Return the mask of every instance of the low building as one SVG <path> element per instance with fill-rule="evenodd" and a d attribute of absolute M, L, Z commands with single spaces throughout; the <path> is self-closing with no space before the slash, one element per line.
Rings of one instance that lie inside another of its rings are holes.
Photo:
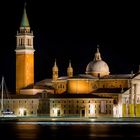
<path fill-rule="evenodd" d="M 38 112 L 39 104 L 39 97 L 38 95 L 32 96 L 34 95 L 12 95 L 14 96 L 10 96 L 10 98 L 4 98 L 3 101 L 3 111 L 6 112 L 12 112 L 17 116 L 37 116 Z M 0 107 L 1 109 L 1 104 Z"/>
<path fill-rule="evenodd" d="M 103 98 L 96 95 L 88 94 L 89 95 L 81 94 L 82 95 L 74 94 L 62 94 L 60 95 L 54 95 L 51 97 L 50 98 L 50 116 L 53 117 L 62 117 L 69 116 L 86 117 L 94 117 L 105 116 L 109 116 L 113 117 L 113 99 L 108 97 L 103 97 Z"/>

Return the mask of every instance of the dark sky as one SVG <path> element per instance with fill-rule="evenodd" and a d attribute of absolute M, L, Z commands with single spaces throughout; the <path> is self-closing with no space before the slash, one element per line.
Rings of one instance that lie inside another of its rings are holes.
<path fill-rule="evenodd" d="M 68 2 L 52 1 L 52 3 L 45 1 L 26 0 L 27 2 L 27 13 L 29 20 L 30 25 L 34 33 L 34 47 L 36 51 L 35 54 L 35 81 L 41 80 L 51 76 L 51 71 L 55 58 L 57 59 L 57 63 L 60 71 L 59 70 L 60 75 L 66 75 L 66 68 L 67 68 L 69 59 L 71 59 L 74 70 L 74 74 L 83 73 L 85 72 L 86 66 L 94 57 L 94 52 L 95 54 L 97 44 L 101 45 L 100 46 L 100 51 L 102 55 L 103 60 L 107 62 L 109 66 L 111 74 L 129 73 L 132 71 L 137 72 L 140 61 L 139 49 L 140 43 L 140 23 L 139 19 L 140 15 L 140 10 L 137 3 L 122 3 L 116 2 L 110 3 L 102 2 L 98 3 L 80 2 Z M 8 0 L 0 4 L 3 9 L 0 9 L 1 15 L 1 22 L 0 20 L 1 27 L 0 64 L 1 64 L 0 75 L 4 75 L 7 83 L 8 88 L 14 90 L 15 88 L 15 53 L 14 51 L 16 47 L 16 33 L 19 28 L 22 16 L 24 4 L 25 0 Z"/>

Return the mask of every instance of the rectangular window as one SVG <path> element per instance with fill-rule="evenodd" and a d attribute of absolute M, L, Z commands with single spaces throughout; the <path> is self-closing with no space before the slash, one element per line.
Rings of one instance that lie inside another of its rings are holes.
<path fill-rule="evenodd" d="M 89 113 L 90 115 L 90 111 L 89 109 Z"/>

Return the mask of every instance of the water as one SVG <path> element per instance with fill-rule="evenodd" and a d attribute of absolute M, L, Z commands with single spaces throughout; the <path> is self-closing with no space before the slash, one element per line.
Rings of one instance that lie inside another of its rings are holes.
<path fill-rule="evenodd" d="M 140 139 L 140 124 L 126 124 L 128 123 L 120 124 L 103 124 L 97 123 L 93 124 L 87 123 L 89 124 L 83 123 L 65 123 L 61 122 L 57 123 L 53 122 L 54 123 L 34 122 L 30 122 L 26 123 L 22 122 L 15 122 L 13 123 L 0 123 L 0 133 L 1 137 L 0 140 L 10 139 L 19 140 L 50 140 L 55 139 L 59 140 L 60 139 L 64 140 L 71 139 L 75 139 L 79 140 L 81 139 L 90 140 L 92 139 L 97 140 L 104 139 L 108 140 L 113 139 L 111 140 L 118 139 L 116 140 L 125 139 L 132 139 L 132 140 L 136 139 Z"/>

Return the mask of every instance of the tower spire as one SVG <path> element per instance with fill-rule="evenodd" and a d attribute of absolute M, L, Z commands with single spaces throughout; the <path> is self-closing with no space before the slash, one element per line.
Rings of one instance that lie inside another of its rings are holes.
<path fill-rule="evenodd" d="M 23 14 L 20 27 L 30 27 L 27 15 L 26 10 L 26 3 L 25 1 Z"/>
<path fill-rule="evenodd" d="M 55 59 L 53 68 L 52 69 L 52 77 L 53 81 L 56 81 L 58 78 L 58 67 L 56 61 L 56 59 Z"/>
<path fill-rule="evenodd" d="M 55 57 L 54 67 L 57 67 L 56 60 L 56 59 Z"/>
<path fill-rule="evenodd" d="M 69 69 L 71 66 L 71 60 L 69 60 Z"/>
<path fill-rule="evenodd" d="M 69 60 L 69 65 L 67 69 L 67 73 L 68 77 L 72 77 L 73 75 L 73 69 L 71 65 L 71 60 Z"/>

